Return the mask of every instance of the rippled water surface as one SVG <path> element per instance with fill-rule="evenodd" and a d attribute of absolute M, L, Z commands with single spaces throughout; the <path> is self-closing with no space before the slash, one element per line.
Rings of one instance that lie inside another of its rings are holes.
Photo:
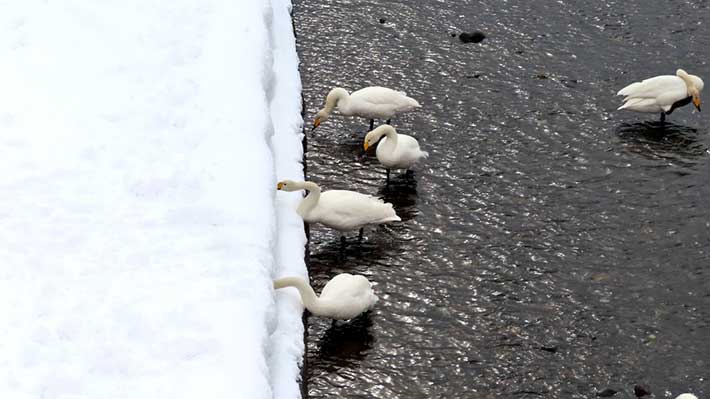
<path fill-rule="evenodd" d="M 634 384 L 647 384 L 657 399 L 687 392 L 710 396 L 710 118 L 687 107 L 676 110 L 662 126 L 657 115 L 614 111 L 621 103 L 614 93 L 630 82 L 658 74 L 673 74 L 679 66 L 710 81 L 710 1 L 581 1 L 295 0 L 294 15 L 308 124 L 333 85 L 353 89 L 376 84 L 400 89 L 422 102 L 423 108 L 392 121 L 399 132 L 414 135 L 431 156 L 410 175 L 394 175 L 389 187 L 374 155 L 361 149 L 368 122 L 335 114 L 308 136 L 307 176 L 328 189 L 352 189 L 381 196 L 393 203 L 403 222 L 368 229 L 361 245 L 353 234 L 343 252 L 337 234 L 321 226 L 311 226 L 310 273 L 317 289 L 338 272 L 362 273 L 373 281 L 381 300 L 372 312 L 350 323 L 333 325 L 327 320 L 309 317 L 304 388 L 310 398 L 590 398 L 608 387 L 619 392 L 613 397 L 632 398 Z M 478 29 L 489 35 L 481 44 L 464 44 L 450 34 Z"/>

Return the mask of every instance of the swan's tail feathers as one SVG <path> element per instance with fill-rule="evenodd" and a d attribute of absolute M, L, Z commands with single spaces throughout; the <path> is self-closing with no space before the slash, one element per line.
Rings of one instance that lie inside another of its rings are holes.
<path fill-rule="evenodd" d="M 379 298 L 378 296 L 373 294 L 371 297 L 371 300 L 368 309 L 372 308 L 379 300 Z"/>
<path fill-rule="evenodd" d="M 424 159 L 429 157 L 429 153 L 426 151 L 421 151 L 420 154 L 420 159 Z"/>

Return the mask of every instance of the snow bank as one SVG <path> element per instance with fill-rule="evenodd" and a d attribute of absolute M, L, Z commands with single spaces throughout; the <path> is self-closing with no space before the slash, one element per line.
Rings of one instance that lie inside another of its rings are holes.
<path fill-rule="evenodd" d="M 103 2 L 26 0 L 0 3 L 0 262 L 0 398 L 261 398 L 298 396 L 297 367 L 302 351 L 302 328 L 297 298 L 280 294 L 275 305 L 271 281 L 275 274 L 303 274 L 303 228 L 293 210 L 281 208 L 297 200 L 294 196 L 275 196 L 276 175 L 300 179 L 300 91 L 287 0 L 237 2 L 225 0 L 108 0 Z"/>

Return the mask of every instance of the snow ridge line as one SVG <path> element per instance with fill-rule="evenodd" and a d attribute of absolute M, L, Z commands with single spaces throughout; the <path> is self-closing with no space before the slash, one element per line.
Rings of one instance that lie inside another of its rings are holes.
<path fill-rule="evenodd" d="M 291 0 L 271 0 L 272 17 L 270 21 L 271 48 L 273 57 L 270 69 L 273 79 L 267 93 L 269 99 L 273 133 L 270 138 L 270 147 L 273 153 L 276 180 L 290 179 L 303 180 L 303 161 L 301 102 L 301 86 L 291 14 Z M 275 324 L 271 324 L 269 343 L 270 353 L 267 355 L 273 398 L 301 398 L 301 393 L 299 382 L 305 344 L 303 339 L 304 327 L 301 316 L 304 309 L 297 294 L 291 290 L 280 290 L 275 296 Z M 306 239 L 302 219 L 294 211 L 301 198 L 300 193 L 279 193 L 275 194 L 276 232 L 274 246 L 275 263 L 273 273 L 274 278 L 288 275 L 308 278 L 304 257 Z"/>

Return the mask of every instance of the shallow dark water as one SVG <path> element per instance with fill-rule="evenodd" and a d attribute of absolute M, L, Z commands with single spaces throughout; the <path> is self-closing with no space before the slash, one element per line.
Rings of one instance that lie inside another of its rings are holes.
<path fill-rule="evenodd" d="M 656 123 L 658 116 L 614 111 L 621 103 L 613 94 L 632 81 L 659 74 L 673 74 L 678 66 L 710 80 L 710 1 L 557 1 L 531 2 L 295 0 L 294 15 L 308 124 L 333 85 L 353 89 L 377 84 L 404 90 L 423 104 L 422 110 L 395 119 L 392 124 L 401 132 L 416 136 L 430 156 L 411 176 L 396 176 L 388 189 L 375 156 L 361 151 L 367 121 L 335 115 L 308 136 L 308 176 L 328 189 L 346 188 L 379 195 L 393 203 L 404 222 L 366 229 L 366 241 L 357 246 L 355 236 L 343 254 L 336 234 L 320 226 L 311 226 L 310 260 L 312 281 L 318 288 L 339 272 L 361 273 L 374 281 L 381 300 L 373 312 L 349 324 L 332 326 L 328 320 L 309 317 L 305 386 L 310 398 L 591 398 L 608 387 L 619 391 L 614 398 L 632 398 L 634 384 L 648 384 L 655 398 L 673 397 L 682 392 L 693 392 L 702 398 L 710 393 L 710 133 L 707 113 L 696 113 L 689 106 L 675 111 L 664 126 Z M 481 44 L 463 44 L 449 33 L 479 29 L 488 35 Z"/>

